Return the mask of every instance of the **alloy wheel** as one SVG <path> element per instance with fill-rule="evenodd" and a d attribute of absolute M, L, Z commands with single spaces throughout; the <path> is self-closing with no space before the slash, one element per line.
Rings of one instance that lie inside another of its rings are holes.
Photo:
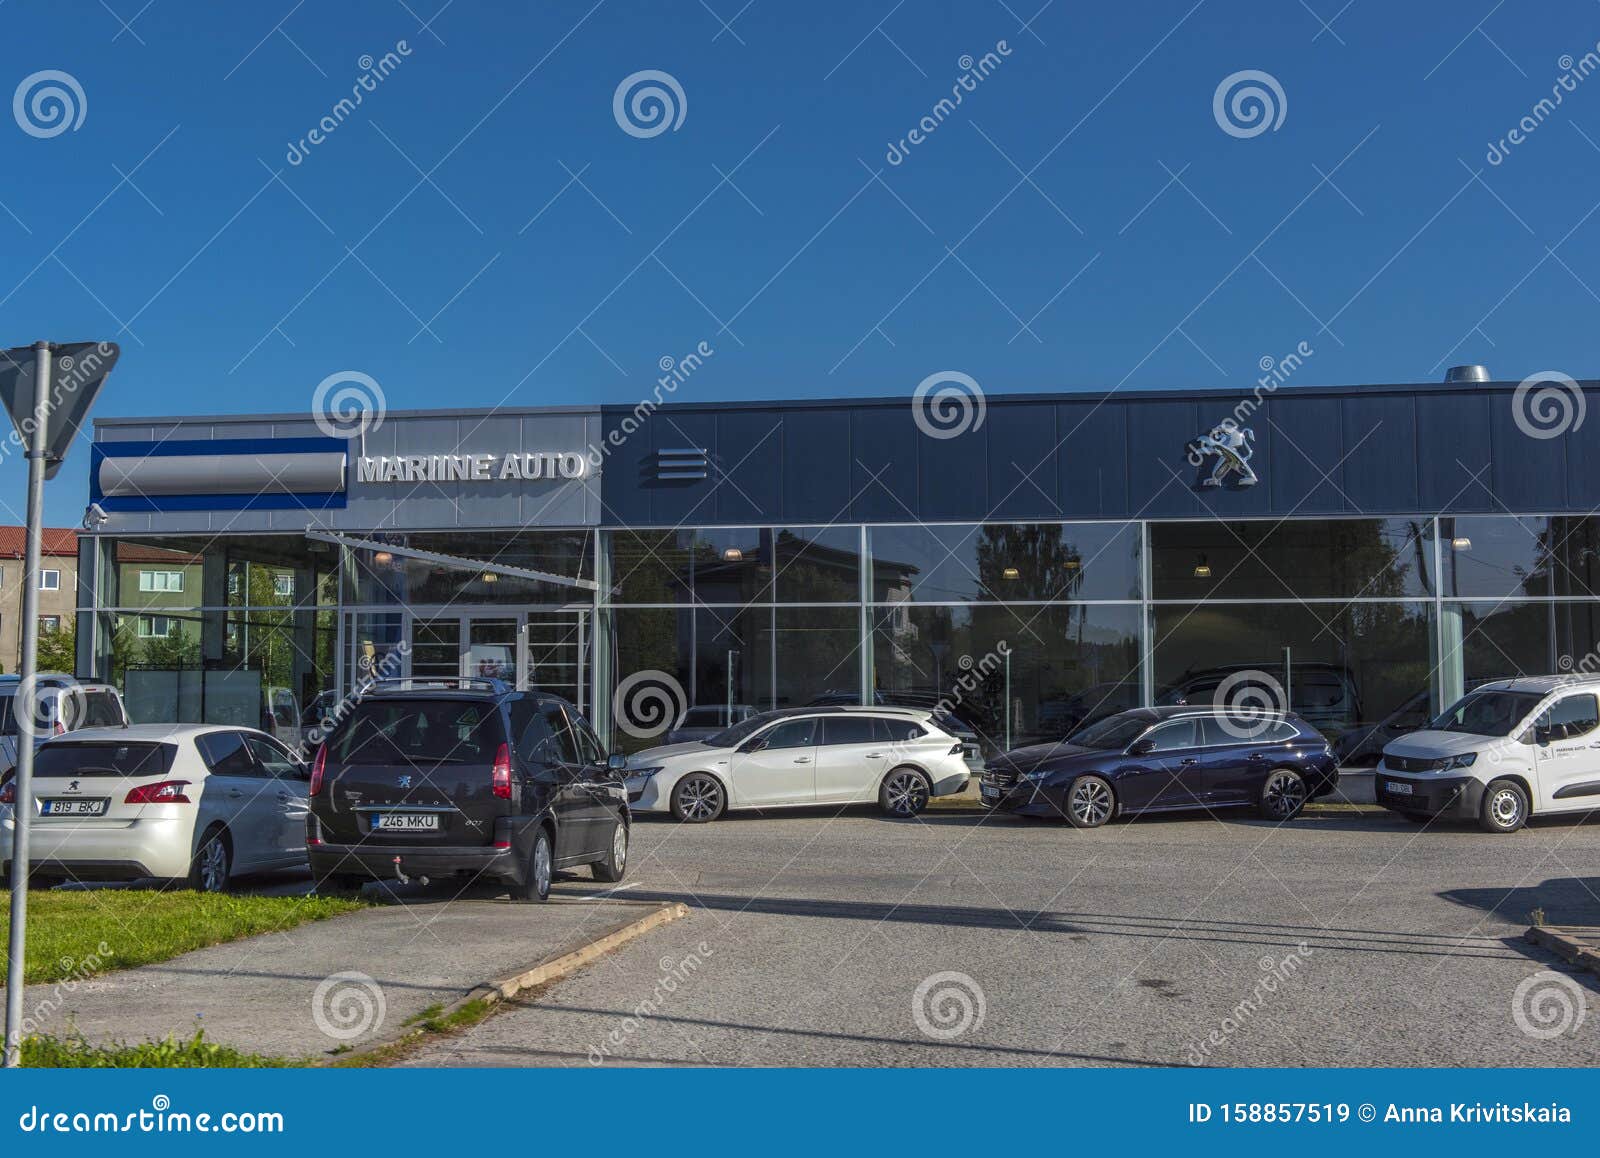
<path fill-rule="evenodd" d="M 1099 779 L 1087 779 L 1074 786 L 1069 801 L 1069 807 L 1074 817 L 1085 827 L 1094 827 L 1106 822 L 1112 810 L 1112 798 L 1109 788 Z"/>
<path fill-rule="evenodd" d="M 628 849 L 628 829 L 624 824 L 618 823 L 615 827 L 612 854 L 612 865 L 619 874 L 625 869 Z"/>
<path fill-rule="evenodd" d="M 922 777 L 915 772 L 905 771 L 892 774 L 885 787 L 885 795 L 889 810 L 893 815 L 910 816 L 918 814 L 926 805 L 928 797 L 927 787 Z"/>
<path fill-rule="evenodd" d="M 220 835 L 210 839 L 201 850 L 200 856 L 199 875 L 202 891 L 209 893 L 219 893 L 224 891 L 228 876 L 228 857 L 226 847 Z"/>
<path fill-rule="evenodd" d="M 1295 773 L 1285 770 L 1281 770 L 1270 776 L 1264 788 L 1263 797 L 1270 815 L 1277 819 L 1287 819 L 1295 815 L 1305 803 L 1306 789 L 1303 780 Z"/>
<path fill-rule="evenodd" d="M 719 813 L 722 805 L 722 789 L 716 781 L 707 776 L 696 776 L 688 779 L 679 788 L 680 807 L 685 819 L 696 822 L 711 820 Z"/>
<path fill-rule="evenodd" d="M 548 839 L 540 839 L 535 842 L 532 867 L 535 886 L 539 896 L 549 894 L 552 878 L 552 865 L 550 845 Z"/>

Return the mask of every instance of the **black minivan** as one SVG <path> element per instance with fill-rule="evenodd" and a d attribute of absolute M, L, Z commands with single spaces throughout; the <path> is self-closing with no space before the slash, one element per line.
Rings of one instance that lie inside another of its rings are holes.
<path fill-rule="evenodd" d="M 495 879 L 506 884 L 517 899 L 546 900 L 555 870 L 589 864 L 597 881 L 618 882 L 626 870 L 630 821 L 620 755 L 609 759 L 588 723 L 568 702 L 549 694 L 518 691 L 495 679 L 383 680 L 364 693 L 316 752 L 309 791 L 308 852 L 318 891 L 348 890 L 372 879 L 432 878 L 454 873 Z"/>

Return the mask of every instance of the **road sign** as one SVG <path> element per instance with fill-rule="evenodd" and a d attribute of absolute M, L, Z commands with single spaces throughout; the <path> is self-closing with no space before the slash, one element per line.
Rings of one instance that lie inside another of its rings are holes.
<path fill-rule="evenodd" d="M 53 478 L 59 469 L 67 451 L 87 416 L 93 401 L 121 353 L 117 344 L 110 342 L 51 343 L 50 387 L 45 402 L 45 479 Z M 35 348 L 31 346 L 0 351 L 0 397 L 10 414 L 25 447 L 31 444 L 30 431 L 34 420 Z"/>

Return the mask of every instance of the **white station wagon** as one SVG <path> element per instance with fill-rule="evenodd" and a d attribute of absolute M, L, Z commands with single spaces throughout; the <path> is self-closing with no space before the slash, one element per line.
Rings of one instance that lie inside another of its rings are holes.
<path fill-rule="evenodd" d="M 1516 832 L 1533 815 L 1582 813 L 1600 809 L 1600 676 L 1546 676 L 1494 681 L 1475 688 L 1424 728 L 1387 743 L 1375 775 L 1375 794 L 1379 804 L 1414 820 L 1475 818 L 1484 830 L 1496 833 Z"/>
<path fill-rule="evenodd" d="M 285 746 L 257 729 L 201 724 L 148 724 L 123 727 L 84 729 L 47 742 L 38 750 L 30 789 L 32 813 L 29 855 L 34 879 L 109 880 L 151 878 L 180 878 L 199 891 L 222 892 L 238 874 L 306 865 L 307 771 Z M 16 801 L 15 781 L 0 788 L 0 855 L 11 855 Z M 4 867 L 8 879 L 14 870 L 8 858 Z"/>
<path fill-rule="evenodd" d="M 927 710 L 869 707 L 814 707 L 770 712 L 755 716 L 702 741 L 662 746 L 634 754 L 628 761 L 627 784 L 630 807 L 635 812 L 669 812 L 682 822 L 700 823 L 716 819 L 729 809 L 758 809 L 875 802 L 891 816 L 915 816 L 931 797 L 963 792 L 971 776 L 962 740 L 941 729 Z"/>

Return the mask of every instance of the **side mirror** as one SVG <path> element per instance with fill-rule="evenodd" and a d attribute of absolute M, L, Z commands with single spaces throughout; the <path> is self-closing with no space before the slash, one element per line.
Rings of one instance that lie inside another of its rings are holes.
<path fill-rule="evenodd" d="M 752 753 L 761 751 L 767 747 L 767 741 L 763 738 L 758 737 L 747 742 L 743 745 L 739 747 L 738 751 L 742 753 Z"/>
<path fill-rule="evenodd" d="M 1534 743 L 1542 746 L 1550 743 L 1554 736 L 1554 729 L 1548 725 L 1536 725 L 1533 730 Z"/>
<path fill-rule="evenodd" d="M 612 753 L 605 759 L 605 767 L 611 772 L 621 774 L 626 771 L 628 764 L 626 755 L 619 753 Z"/>
<path fill-rule="evenodd" d="M 1135 756 L 1143 756 L 1156 750 L 1156 742 L 1152 739 L 1147 737 L 1136 740 L 1127 748 L 1127 754 Z"/>

